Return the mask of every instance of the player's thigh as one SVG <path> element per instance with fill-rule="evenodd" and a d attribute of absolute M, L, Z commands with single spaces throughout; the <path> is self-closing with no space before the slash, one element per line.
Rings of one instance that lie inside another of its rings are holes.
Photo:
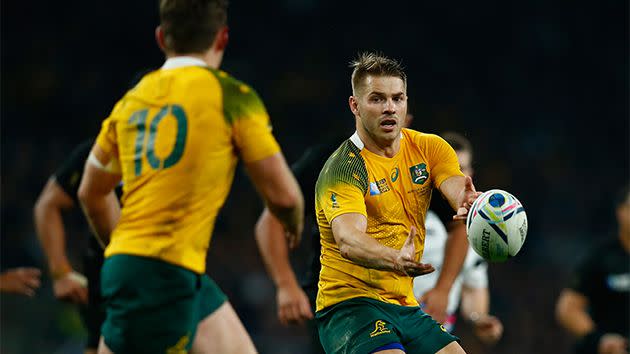
<path fill-rule="evenodd" d="M 408 353 L 431 354 L 438 352 L 444 348 L 451 346 L 452 348 L 452 343 L 457 343 L 458 338 L 449 333 L 443 326 L 421 310 L 419 307 L 404 307 L 398 306 L 397 328 L 400 328 L 402 338 L 404 347 Z"/>
<path fill-rule="evenodd" d="M 405 352 L 401 350 L 397 349 L 389 349 L 382 351 L 374 352 L 371 354 L 404 354 Z"/>
<path fill-rule="evenodd" d="M 177 353 L 190 349 L 198 322 L 197 307 L 200 280 L 200 276 L 186 269 L 153 259 L 126 255 L 115 255 L 106 260 L 102 273 L 102 291 L 106 307 L 106 318 L 102 327 L 103 341 L 110 351 L 119 354 L 131 353 L 136 354 L 144 353 L 148 354 L 170 352 Z"/>
<path fill-rule="evenodd" d="M 256 350 L 251 339 L 230 303 L 226 301 L 215 311 L 209 315 L 198 324 L 196 337 L 193 342 L 191 354 L 209 354 L 213 353 L 232 354 L 255 354 Z"/>
<path fill-rule="evenodd" d="M 452 342 L 437 352 L 436 354 L 466 354 L 462 347 L 460 346 L 458 342 Z"/>
<path fill-rule="evenodd" d="M 363 298 L 356 298 L 343 301 L 319 312 L 316 315 L 321 343 L 326 353 L 345 354 L 358 354 L 371 353 L 382 348 L 387 351 L 394 348 L 385 349 L 384 347 L 393 343 L 402 343 L 399 335 L 400 331 L 387 308 L 379 301 Z"/>

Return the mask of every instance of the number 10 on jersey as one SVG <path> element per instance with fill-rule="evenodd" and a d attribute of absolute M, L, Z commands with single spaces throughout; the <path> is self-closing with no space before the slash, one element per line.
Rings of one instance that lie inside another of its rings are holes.
<path fill-rule="evenodd" d="M 127 122 L 131 125 L 134 125 L 137 129 L 137 133 L 134 146 L 135 150 L 134 155 L 134 169 L 136 177 L 142 173 L 142 157 L 145 156 L 151 169 L 155 170 L 169 168 L 176 164 L 182 157 L 185 146 L 188 127 L 187 117 L 182 107 L 178 105 L 166 105 L 161 108 L 156 115 L 152 118 L 148 127 L 148 135 L 146 121 L 147 121 L 148 109 L 139 110 L 133 113 Z M 176 119 L 177 131 L 174 145 L 166 158 L 160 159 L 155 153 L 155 145 L 159 123 L 170 114 Z"/>

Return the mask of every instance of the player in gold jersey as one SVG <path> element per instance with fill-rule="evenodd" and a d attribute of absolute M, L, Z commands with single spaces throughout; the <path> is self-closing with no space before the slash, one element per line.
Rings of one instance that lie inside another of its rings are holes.
<path fill-rule="evenodd" d="M 270 210 L 282 223 L 289 238 L 297 237 L 302 230 L 303 197 L 271 131 L 269 119 L 263 104 L 251 87 L 218 70 L 227 42 L 227 4 L 220 0 L 162 0 L 160 4 L 160 26 L 156 31 L 156 39 L 168 58 L 160 69 L 148 74 L 118 102 L 104 123 L 89 156 L 79 191 L 80 201 L 95 232 L 106 246 L 101 285 L 107 312 L 98 353 L 186 353 L 190 348 L 192 353 L 256 353 L 253 344 L 236 314 L 221 291 L 205 273 L 205 260 L 217 214 L 229 191 L 233 178 L 238 156 L 242 158 L 253 182 Z M 112 191 L 121 180 L 123 184 L 122 210 L 118 205 Z"/>
<path fill-rule="evenodd" d="M 316 185 L 316 214 L 320 231 L 322 254 L 316 317 L 322 344 L 327 353 L 343 354 L 348 353 L 464 353 L 457 340 L 420 309 L 412 291 L 413 278 L 434 271 L 431 265 L 421 263 L 425 233 L 424 220 L 433 189 L 438 189 L 457 213 L 456 219 L 464 219 L 470 206 L 479 193 L 475 191 L 472 180 L 461 173 L 455 152 L 441 137 L 402 128 L 407 111 L 406 75 L 397 61 L 373 53 L 361 54 L 353 65 L 352 84 L 353 94 L 348 101 L 356 122 L 356 133 L 334 152 L 323 167 Z"/>

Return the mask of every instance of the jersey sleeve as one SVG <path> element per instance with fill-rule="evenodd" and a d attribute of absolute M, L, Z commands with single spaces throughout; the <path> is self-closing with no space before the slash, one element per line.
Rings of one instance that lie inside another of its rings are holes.
<path fill-rule="evenodd" d="M 351 144 L 348 140 L 345 144 L 332 155 L 324 166 L 319 176 L 316 186 L 316 210 L 322 210 L 329 225 L 334 218 L 340 215 L 350 213 L 358 213 L 367 217 L 365 201 L 365 195 L 368 189 L 368 183 L 367 170 L 364 162 L 358 151 L 350 151 L 347 146 Z"/>
<path fill-rule="evenodd" d="M 434 187 L 439 188 L 442 183 L 447 179 L 454 176 L 463 176 L 459 164 L 456 153 L 450 145 L 442 138 L 436 135 L 431 134 L 427 134 L 429 140 L 427 148 L 428 152 L 428 157 L 431 168 L 431 172 L 433 176 Z"/>
<path fill-rule="evenodd" d="M 94 141 L 91 139 L 83 142 L 74 149 L 67 158 L 54 173 L 54 176 L 57 183 L 64 191 L 76 201 L 77 197 L 77 193 L 83 172 L 85 163 Z"/>
<path fill-rule="evenodd" d="M 488 265 L 486 261 L 478 257 L 477 258 L 472 266 L 463 272 L 463 284 L 468 287 L 473 288 L 488 288 L 488 278 L 487 271 Z M 469 252 L 475 252 L 471 251 L 469 248 Z"/>
<path fill-rule="evenodd" d="M 109 117 L 104 120 L 102 124 L 101 129 L 96 139 L 96 144 L 105 152 L 111 155 L 117 155 L 118 153 L 117 148 L 118 140 L 116 128 L 116 114 L 120 108 L 124 105 L 124 98 L 116 104 Z"/>
<path fill-rule="evenodd" d="M 339 145 L 339 142 L 343 139 L 333 139 L 307 148 L 300 158 L 296 162 L 291 165 L 291 169 L 300 186 L 304 196 L 304 201 L 306 208 L 306 215 L 313 214 L 313 209 L 315 193 L 315 186 L 320 172 L 327 159 Z"/>
<path fill-rule="evenodd" d="M 262 101 L 256 92 L 250 87 L 233 79 L 222 79 L 221 82 L 224 90 L 223 95 L 224 113 L 229 123 L 232 127 L 233 140 L 244 162 L 251 162 L 261 160 L 274 154 L 280 151 L 280 147 L 272 133 L 272 128 L 268 114 Z M 224 76 L 219 73 L 219 77 Z"/>

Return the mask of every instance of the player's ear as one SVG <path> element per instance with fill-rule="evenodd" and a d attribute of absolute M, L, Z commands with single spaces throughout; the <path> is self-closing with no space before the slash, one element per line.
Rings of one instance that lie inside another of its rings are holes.
<path fill-rule="evenodd" d="M 351 110 L 353 114 L 357 116 L 359 115 L 358 104 L 356 99 L 354 96 L 350 96 L 349 99 L 349 105 Z"/>
<path fill-rule="evenodd" d="M 157 26 L 155 30 L 155 35 L 156 41 L 160 49 L 165 52 L 166 50 L 166 45 L 164 36 L 164 32 L 161 26 Z"/>
<path fill-rule="evenodd" d="M 214 45 L 214 49 L 217 51 L 224 51 L 229 41 L 229 30 L 227 26 L 225 26 L 221 28 L 217 34 Z"/>

